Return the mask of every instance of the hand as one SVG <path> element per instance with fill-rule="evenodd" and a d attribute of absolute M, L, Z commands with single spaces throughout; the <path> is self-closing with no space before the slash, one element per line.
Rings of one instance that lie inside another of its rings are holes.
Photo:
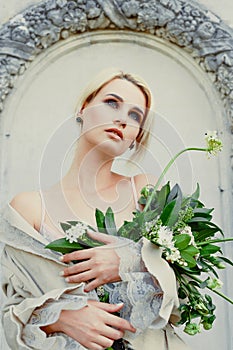
<path fill-rule="evenodd" d="M 111 314 L 117 312 L 123 307 L 123 304 L 110 304 L 102 303 L 97 301 L 89 300 L 88 305 L 79 310 L 63 310 L 60 315 L 59 320 L 55 323 L 49 326 L 41 327 L 47 334 L 57 332 L 61 332 L 66 334 L 74 339 L 89 350 L 100 350 L 108 348 L 106 347 L 111 347 L 114 341 L 123 337 L 125 331 L 127 330 L 133 332 L 137 331 L 129 322 L 119 317 Z"/>
<path fill-rule="evenodd" d="M 89 236 L 94 239 L 102 242 L 106 244 L 104 247 L 98 247 L 77 251 L 67 254 L 62 257 L 62 261 L 66 263 L 75 260 L 85 260 L 64 269 L 62 275 L 66 277 L 66 281 L 72 283 L 88 282 L 85 287 L 85 291 L 88 292 L 96 288 L 97 287 L 110 282 L 116 282 L 121 280 L 119 273 L 119 269 L 120 259 L 116 253 L 113 247 L 117 240 L 116 237 L 110 236 L 97 232 L 88 232 Z"/>

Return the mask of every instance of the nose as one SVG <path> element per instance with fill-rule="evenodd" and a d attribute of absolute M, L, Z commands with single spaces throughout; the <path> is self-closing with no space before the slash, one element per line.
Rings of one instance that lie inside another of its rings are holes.
<path fill-rule="evenodd" d="M 127 123 L 125 119 L 121 118 L 117 119 L 116 119 L 112 122 L 118 126 L 122 127 L 124 129 L 127 125 Z"/>

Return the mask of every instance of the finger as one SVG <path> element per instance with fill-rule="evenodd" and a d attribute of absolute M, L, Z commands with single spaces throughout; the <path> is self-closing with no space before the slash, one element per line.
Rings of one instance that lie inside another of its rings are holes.
<path fill-rule="evenodd" d="M 121 330 L 124 331 L 128 330 L 129 331 L 135 333 L 136 331 L 136 329 L 126 320 L 120 317 L 110 314 L 109 313 L 106 317 L 106 319 L 105 323 L 111 326 Z"/>
<path fill-rule="evenodd" d="M 91 350 L 105 350 L 106 348 L 98 344 L 91 342 L 88 343 L 90 344 L 86 344 L 85 348 L 85 350 L 87 345 L 88 347 L 88 349 Z"/>
<path fill-rule="evenodd" d="M 75 251 L 71 253 L 66 254 L 61 257 L 61 261 L 68 263 L 69 262 L 73 260 L 83 260 L 88 259 L 92 256 L 93 250 L 93 248 L 89 248 L 91 249 L 86 249 Z"/>
<path fill-rule="evenodd" d="M 85 286 L 84 290 L 85 292 L 89 292 L 102 285 L 104 284 L 97 278 L 96 279 L 92 279 L 90 283 L 89 281 Z M 91 280 L 89 279 L 90 280 L 86 280 L 86 282 Z"/>
<path fill-rule="evenodd" d="M 112 327 L 107 326 L 103 329 L 103 333 L 102 334 L 106 337 L 113 340 L 117 340 L 120 339 L 124 336 L 124 332 L 122 330 L 116 329 Z"/>
<path fill-rule="evenodd" d="M 95 343 L 99 346 L 101 346 L 101 349 L 105 349 L 111 347 L 114 341 L 113 340 L 108 338 L 107 336 L 99 334 L 100 335 L 97 335 L 95 339 Z"/>
<path fill-rule="evenodd" d="M 80 273 L 86 271 L 90 269 L 90 262 L 91 261 L 87 260 L 83 262 L 80 262 L 69 267 L 64 269 L 61 274 L 63 276 L 67 276 Z"/>
<path fill-rule="evenodd" d="M 88 303 L 89 304 L 105 311 L 112 313 L 120 311 L 123 308 L 124 304 L 124 303 L 115 304 L 111 304 L 97 301 L 93 300 L 89 300 Z"/>
<path fill-rule="evenodd" d="M 79 283 L 89 281 L 89 280 L 94 278 L 95 277 L 95 273 L 91 270 L 89 270 L 87 271 L 76 275 L 72 275 L 65 278 L 66 282 L 71 283 Z"/>
<path fill-rule="evenodd" d="M 89 231 L 87 232 L 90 237 L 91 238 L 95 240 L 99 241 L 106 244 L 116 243 L 117 241 L 118 240 L 114 237 L 110 235 L 101 233 L 99 232 L 91 231 Z"/>

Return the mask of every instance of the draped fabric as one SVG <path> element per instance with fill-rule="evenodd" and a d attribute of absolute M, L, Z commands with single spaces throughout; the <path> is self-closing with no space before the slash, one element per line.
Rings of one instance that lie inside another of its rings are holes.
<path fill-rule="evenodd" d="M 73 339 L 62 333 L 55 333 L 48 336 L 39 327 L 56 322 L 59 317 L 61 310 L 68 309 L 77 310 L 85 306 L 88 299 L 99 300 L 96 291 L 84 293 L 84 283 L 69 284 L 58 274 L 66 265 L 59 260 L 60 254 L 44 248 L 48 241 L 27 222 L 9 204 L 2 212 L 0 218 L 0 239 L 5 245 L 3 251 L 1 264 L 2 268 L 2 289 L 5 297 L 5 301 L 2 310 L 2 322 L 7 341 L 11 349 L 16 350 L 34 349 L 41 350 L 73 349 L 80 350 L 86 349 Z M 168 264 L 161 258 L 159 249 L 151 246 L 150 242 L 142 240 L 138 244 L 130 243 L 116 250 L 121 259 L 120 270 L 122 282 L 114 283 L 104 286 L 110 292 L 110 302 L 117 302 L 121 299 L 125 304 L 121 316 L 129 320 L 137 329 L 136 336 L 127 331 L 124 338 L 125 345 L 128 341 L 134 350 L 150 350 L 154 349 L 167 350 L 187 350 L 188 348 L 176 334 L 171 324 L 179 319 L 177 308 L 179 304 L 176 289 L 176 283 L 174 275 Z M 128 257 L 128 264 L 124 261 Z"/>

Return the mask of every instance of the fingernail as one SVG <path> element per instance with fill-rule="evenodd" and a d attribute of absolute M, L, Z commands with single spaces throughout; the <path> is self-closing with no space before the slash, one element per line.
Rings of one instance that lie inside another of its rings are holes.
<path fill-rule="evenodd" d="M 120 303 L 115 304 L 118 306 L 123 306 L 125 304 L 122 302 Z"/>
<path fill-rule="evenodd" d="M 63 261 L 64 257 L 63 259 L 63 256 L 60 256 L 59 259 L 59 261 Z"/>
<path fill-rule="evenodd" d="M 70 282 L 70 278 L 68 277 L 66 277 L 65 280 L 66 282 Z"/>
<path fill-rule="evenodd" d="M 59 274 L 60 276 L 64 276 L 64 271 L 60 271 Z"/>

